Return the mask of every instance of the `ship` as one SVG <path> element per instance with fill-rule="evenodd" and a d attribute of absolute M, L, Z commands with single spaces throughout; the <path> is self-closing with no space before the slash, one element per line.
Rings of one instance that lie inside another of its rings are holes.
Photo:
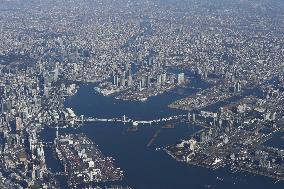
<path fill-rule="evenodd" d="M 161 127 L 164 129 L 170 129 L 175 128 L 174 125 L 170 124 L 168 124 Z"/>
<path fill-rule="evenodd" d="M 98 87 L 94 87 L 95 92 L 97 93 L 101 93 L 101 88 Z"/>

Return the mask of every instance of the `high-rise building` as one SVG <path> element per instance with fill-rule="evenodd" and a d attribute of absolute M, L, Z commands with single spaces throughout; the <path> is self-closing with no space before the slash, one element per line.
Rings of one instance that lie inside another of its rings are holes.
<path fill-rule="evenodd" d="M 162 83 L 162 77 L 163 76 L 159 75 L 157 77 L 157 82 L 156 83 L 157 87 L 160 87 Z"/>
<path fill-rule="evenodd" d="M 126 71 L 123 71 L 122 74 L 122 78 L 124 78 L 125 80 L 126 76 Z"/>
<path fill-rule="evenodd" d="M 153 57 L 149 57 L 148 62 L 148 64 L 149 66 L 153 64 Z"/>
<path fill-rule="evenodd" d="M 175 84 L 175 78 L 176 77 L 172 76 L 170 78 L 170 84 L 173 84 L 171 85 Z"/>
<path fill-rule="evenodd" d="M 54 77 L 53 78 L 54 82 L 57 82 L 59 74 L 59 69 L 56 65 L 56 67 L 54 71 L 54 76 L 53 74 Z"/>
<path fill-rule="evenodd" d="M 120 79 L 119 78 L 117 75 L 114 75 L 113 78 L 113 85 L 118 86 L 119 86 Z"/>
<path fill-rule="evenodd" d="M 125 70 L 128 71 L 129 69 L 129 64 L 127 62 L 125 65 Z"/>
<path fill-rule="evenodd" d="M 141 83 L 143 88 L 146 87 L 146 77 L 144 75 L 141 79 L 141 82 L 143 83 Z"/>
<path fill-rule="evenodd" d="M 5 86 L 0 86 L 0 97 L 5 95 Z"/>
<path fill-rule="evenodd" d="M 237 92 L 240 92 L 241 90 L 241 83 L 239 82 L 237 82 Z"/>
<path fill-rule="evenodd" d="M 129 74 L 127 81 L 128 86 L 131 87 L 133 84 L 132 76 L 130 75 Z"/>
<path fill-rule="evenodd" d="M 132 70 L 130 66 L 130 69 L 128 71 L 128 75 L 132 75 Z"/>
<path fill-rule="evenodd" d="M 46 84 L 44 87 L 44 95 L 45 97 L 49 97 L 49 88 Z"/>
<path fill-rule="evenodd" d="M 167 79 L 167 75 L 168 74 L 164 73 L 162 75 L 162 82 L 161 80 L 162 84 L 166 83 Z"/>
<path fill-rule="evenodd" d="M 139 90 L 142 90 L 143 86 L 142 88 L 142 81 L 140 81 L 139 84 Z"/>
<path fill-rule="evenodd" d="M 22 130 L 23 126 L 22 119 L 20 117 L 16 117 L 16 131 L 18 131 Z"/>
<path fill-rule="evenodd" d="M 234 92 L 237 93 L 241 91 L 241 84 L 238 80 L 236 83 L 235 81 L 234 88 Z"/>
<path fill-rule="evenodd" d="M 125 77 L 122 76 L 120 79 L 120 85 L 121 87 L 125 87 L 126 85 Z"/>
<path fill-rule="evenodd" d="M 208 72 L 206 68 L 204 70 L 203 78 L 206 79 L 207 79 L 208 75 Z"/>
<path fill-rule="evenodd" d="M 2 114 L 3 112 L 4 114 L 4 101 L 5 100 L 1 99 L 1 103 L 0 106 L 1 104 L 1 109 L 0 109 Z"/>
<path fill-rule="evenodd" d="M 185 78 L 184 73 L 180 73 L 179 75 L 178 73 L 178 85 L 184 84 L 185 80 Z"/>
<path fill-rule="evenodd" d="M 149 88 L 151 84 L 151 77 L 149 76 L 147 76 L 147 85 L 146 83 L 147 87 L 148 88 Z"/>

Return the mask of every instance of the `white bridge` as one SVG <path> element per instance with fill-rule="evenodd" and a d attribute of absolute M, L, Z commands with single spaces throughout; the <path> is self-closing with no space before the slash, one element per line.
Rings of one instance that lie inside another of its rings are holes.
<path fill-rule="evenodd" d="M 113 118 L 109 119 L 97 118 L 93 118 L 91 117 L 85 118 L 82 116 L 81 115 L 81 119 L 77 119 L 74 121 L 79 122 L 114 122 L 127 123 L 131 123 L 134 125 L 132 126 L 137 126 L 140 124 L 144 125 L 148 124 L 150 125 L 165 122 L 173 120 L 178 120 L 183 118 L 187 118 L 188 115 L 176 115 L 164 118 L 157 119 L 151 120 L 141 121 L 143 120 L 135 120 L 128 118 L 125 115 L 121 118 Z"/>

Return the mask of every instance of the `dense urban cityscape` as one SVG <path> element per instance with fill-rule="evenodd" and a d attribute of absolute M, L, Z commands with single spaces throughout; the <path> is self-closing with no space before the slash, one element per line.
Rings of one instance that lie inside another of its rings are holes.
<path fill-rule="evenodd" d="M 207 172 L 213 172 L 219 169 L 228 168 L 234 173 L 257 175 L 259 180 L 268 178 L 272 188 L 282 188 L 284 179 L 284 149 L 267 145 L 276 135 L 281 135 L 282 144 L 284 137 L 284 41 L 284 1 L 278 0 L 104 0 L 0 0 L 0 188 L 76 188 L 119 189 L 150 188 L 151 182 L 140 186 L 128 180 L 128 172 L 120 163 L 119 156 L 114 159 L 107 149 L 100 145 L 87 134 L 78 132 L 87 124 L 110 124 L 127 129 L 127 133 L 140 132 L 141 128 L 148 129 L 155 128 L 154 136 L 147 144 L 147 149 L 156 147 L 151 153 L 162 150 L 164 159 L 170 157 L 175 164 L 181 164 L 188 169 L 195 167 L 205 167 Z M 92 94 L 104 99 L 115 99 L 115 104 L 128 103 L 138 107 L 154 99 L 163 102 L 163 95 L 170 94 L 175 97 L 166 106 L 174 113 L 166 114 L 155 114 L 153 119 L 134 117 L 125 113 L 125 109 L 109 108 L 108 112 L 122 112 L 117 116 L 112 117 L 106 116 L 86 115 L 67 105 L 66 101 L 75 97 L 84 86 L 91 86 Z M 163 130 L 175 131 L 181 124 L 186 124 L 186 128 L 196 128 L 191 134 L 178 136 L 176 142 L 154 145 Z M 62 171 L 53 171 L 48 162 L 51 157 L 60 165 Z M 48 128 L 53 132 L 52 141 L 46 141 L 42 136 Z M 105 140 L 119 142 L 118 138 L 105 136 Z M 158 188 L 181 188 L 174 184 Z M 180 91 L 194 91 L 180 96 Z M 204 182 L 202 188 L 212 188 Z M 151 178 L 162 182 L 162 178 Z M 148 167 L 149 176 L 152 170 Z"/>

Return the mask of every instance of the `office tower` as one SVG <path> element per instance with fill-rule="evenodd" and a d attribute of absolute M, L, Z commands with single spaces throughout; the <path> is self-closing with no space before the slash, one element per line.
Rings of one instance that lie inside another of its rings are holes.
<path fill-rule="evenodd" d="M 237 92 L 241 92 L 241 84 L 238 80 L 237 85 Z"/>
<path fill-rule="evenodd" d="M 143 88 L 146 87 L 146 77 L 144 75 L 141 79 L 141 83 Z"/>
<path fill-rule="evenodd" d="M 53 74 L 54 77 L 53 78 L 54 82 L 57 82 L 59 74 L 59 69 L 57 63 L 54 71 L 54 76 Z"/>
<path fill-rule="evenodd" d="M 235 81 L 234 88 L 234 92 L 236 93 L 241 92 L 241 84 L 238 80 L 236 83 Z"/>
<path fill-rule="evenodd" d="M 116 75 L 113 75 L 113 80 L 112 84 L 115 85 L 116 85 Z"/>
<path fill-rule="evenodd" d="M 180 73 L 179 75 L 178 73 L 178 85 L 184 84 L 185 80 L 184 73 Z"/>
<path fill-rule="evenodd" d="M 48 98 L 49 96 L 49 88 L 46 84 L 44 87 L 44 96 Z"/>
<path fill-rule="evenodd" d="M 125 87 L 126 85 L 126 71 L 123 71 L 120 78 L 120 85 L 121 87 Z"/>
<path fill-rule="evenodd" d="M 130 66 L 130 69 L 128 71 L 128 75 L 132 75 L 132 68 Z"/>
<path fill-rule="evenodd" d="M 4 99 L 1 99 L 1 110 L 0 108 L 2 114 L 3 112 L 4 114 Z"/>
<path fill-rule="evenodd" d="M 153 57 L 149 57 L 148 62 L 148 66 L 152 65 L 153 61 Z"/>
<path fill-rule="evenodd" d="M 159 69 L 161 65 L 159 59 L 157 62 L 157 66 Z"/>
<path fill-rule="evenodd" d="M 172 76 L 170 78 L 170 84 L 173 84 L 171 85 L 175 84 L 175 78 L 176 77 Z"/>
<path fill-rule="evenodd" d="M 128 86 L 131 87 L 133 84 L 132 76 L 130 75 L 129 74 L 127 81 Z"/>
<path fill-rule="evenodd" d="M 20 117 L 16 117 L 16 131 L 22 130 L 23 126 L 22 119 Z"/>
<path fill-rule="evenodd" d="M 192 121 L 195 122 L 196 120 L 196 114 L 194 112 L 192 115 Z"/>
<path fill-rule="evenodd" d="M 139 81 L 139 90 L 142 90 L 143 86 L 142 88 L 142 81 Z"/>
<path fill-rule="evenodd" d="M 126 76 L 126 71 L 123 71 L 122 74 L 122 78 L 124 78 L 125 80 Z"/>
<path fill-rule="evenodd" d="M 147 87 L 148 88 L 149 88 L 151 84 L 151 77 L 149 76 L 147 76 L 147 85 L 146 83 Z"/>
<path fill-rule="evenodd" d="M 161 75 L 158 75 L 157 78 L 157 82 L 156 83 L 157 87 L 160 87 L 162 83 L 162 79 Z"/>
<path fill-rule="evenodd" d="M 129 69 L 129 64 L 127 63 L 126 62 L 125 67 L 126 73 Z"/>
<path fill-rule="evenodd" d="M 203 75 L 204 79 L 207 79 L 208 75 L 208 72 L 206 68 L 204 70 L 204 74 Z"/>
<path fill-rule="evenodd" d="M 125 77 L 122 76 L 120 79 L 120 85 L 121 87 L 125 87 L 126 85 Z"/>
<path fill-rule="evenodd" d="M 162 75 L 162 84 L 165 84 L 167 80 L 167 75 L 168 74 L 164 73 Z"/>

